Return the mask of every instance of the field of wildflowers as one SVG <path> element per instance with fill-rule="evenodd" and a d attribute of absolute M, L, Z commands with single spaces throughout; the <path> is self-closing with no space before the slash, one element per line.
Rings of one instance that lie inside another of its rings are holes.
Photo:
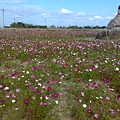
<path fill-rule="evenodd" d="M 103 120 L 120 120 L 120 41 L 108 40 L 94 40 L 95 34 L 96 36 L 96 31 L 88 30 L 34 30 L 36 29 L 28 30 L 24 30 L 14 29 L 12 30 L 0 30 L 0 116 L 1 120 L 96 120 L 94 119 Z"/>

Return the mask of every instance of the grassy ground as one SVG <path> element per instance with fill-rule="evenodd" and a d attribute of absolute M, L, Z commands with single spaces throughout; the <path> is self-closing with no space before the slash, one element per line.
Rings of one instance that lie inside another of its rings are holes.
<path fill-rule="evenodd" d="M 120 58 L 119 60 L 120 52 L 120 41 L 95 40 L 96 31 L 86 30 L 81 31 L 77 30 L 17 30 L 13 30 L 1 30 L 0 33 L 0 100 L 0 116 L 1 120 L 68 120 L 92 120 L 96 119 L 101 120 L 119 120 L 120 118 Z"/>

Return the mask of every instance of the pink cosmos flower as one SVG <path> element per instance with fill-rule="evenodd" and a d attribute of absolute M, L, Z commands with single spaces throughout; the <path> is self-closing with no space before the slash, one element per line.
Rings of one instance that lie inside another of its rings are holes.
<path fill-rule="evenodd" d="M 44 106 L 47 107 L 48 105 L 48 103 L 44 103 Z"/>
<path fill-rule="evenodd" d="M 59 93 L 60 96 L 63 96 L 63 93 Z"/>
<path fill-rule="evenodd" d="M 64 75 L 62 75 L 61 78 L 62 80 L 64 77 Z"/>
<path fill-rule="evenodd" d="M 1 88 L 4 86 L 0 85 L 0 89 Z"/>
<path fill-rule="evenodd" d="M 84 96 L 84 92 L 81 92 L 81 95 Z"/>
<path fill-rule="evenodd" d="M 54 58 L 53 61 L 54 62 L 58 61 Z"/>
<path fill-rule="evenodd" d="M 35 90 L 33 89 L 35 88 L 30 88 L 31 91 Z"/>
<path fill-rule="evenodd" d="M 105 99 L 109 101 L 111 99 L 109 97 L 105 97 L 107 98 Z"/>
<path fill-rule="evenodd" d="M 97 118 L 100 116 L 98 114 L 94 114 L 94 117 Z"/>
<path fill-rule="evenodd" d="M 13 93 L 12 96 L 13 98 L 17 98 L 16 97 Z"/>
<path fill-rule="evenodd" d="M 13 73 L 16 75 L 17 75 L 20 73 L 18 72 Z"/>
<path fill-rule="evenodd" d="M 115 114 L 115 113 L 114 109 L 110 109 L 111 114 Z"/>
<path fill-rule="evenodd" d="M 40 105 L 43 105 L 43 102 L 40 102 Z"/>
<path fill-rule="evenodd" d="M 31 78 L 35 78 L 34 74 L 33 76 L 32 74 Z"/>
<path fill-rule="evenodd" d="M 95 87 L 95 90 L 98 90 L 98 87 Z"/>
<path fill-rule="evenodd" d="M 36 94 L 40 94 L 40 91 L 38 90 L 35 91 Z"/>
<path fill-rule="evenodd" d="M 100 108 L 100 112 L 102 113 L 104 109 L 102 108 Z"/>
<path fill-rule="evenodd" d="M 111 114 L 115 114 L 115 111 L 111 111 Z"/>
<path fill-rule="evenodd" d="M 70 86 L 68 86 L 68 90 L 69 90 L 73 87 Z"/>
<path fill-rule="evenodd" d="M 107 73 L 110 73 L 112 71 L 108 70 L 107 69 Z"/>
<path fill-rule="evenodd" d="M 6 98 L 10 98 L 10 95 L 6 95 Z"/>
<path fill-rule="evenodd" d="M 20 89 L 16 89 L 16 92 L 20 92 Z"/>
<path fill-rule="evenodd" d="M 64 64 L 64 67 L 67 67 L 68 65 L 69 64 Z"/>
<path fill-rule="evenodd" d="M 52 77 L 51 82 L 54 82 L 55 80 L 55 78 L 53 78 Z"/>

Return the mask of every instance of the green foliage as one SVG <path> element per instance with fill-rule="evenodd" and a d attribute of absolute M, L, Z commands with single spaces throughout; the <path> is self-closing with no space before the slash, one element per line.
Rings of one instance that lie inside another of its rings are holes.
<path fill-rule="evenodd" d="M 45 26 L 38 25 L 26 24 L 22 22 L 16 22 L 18 23 L 15 22 L 11 24 L 10 27 L 15 28 L 47 28 L 46 24 Z"/>

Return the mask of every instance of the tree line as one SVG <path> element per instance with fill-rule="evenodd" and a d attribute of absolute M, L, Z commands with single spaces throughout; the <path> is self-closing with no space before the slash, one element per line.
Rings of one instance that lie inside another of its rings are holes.
<path fill-rule="evenodd" d="M 9 25 L 11 26 L 4 26 L 7 28 L 45 28 L 43 29 L 48 28 L 58 28 L 65 29 L 63 28 L 70 29 L 103 29 L 107 27 L 105 26 L 85 26 L 83 27 L 75 25 L 74 27 L 74 25 L 66 27 L 67 26 L 58 26 L 52 25 L 49 27 L 48 27 L 45 25 L 37 25 L 29 24 L 21 22 L 15 22 L 11 24 Z"/>
<path fill-rule="evenodd" d="M 11 26 L 9 27 L 14 28 L 47 28 L 46 24 L 45 26 L 39 25 L 28 24 L 21 22 L 15 22 L 9 25 Z"/>

